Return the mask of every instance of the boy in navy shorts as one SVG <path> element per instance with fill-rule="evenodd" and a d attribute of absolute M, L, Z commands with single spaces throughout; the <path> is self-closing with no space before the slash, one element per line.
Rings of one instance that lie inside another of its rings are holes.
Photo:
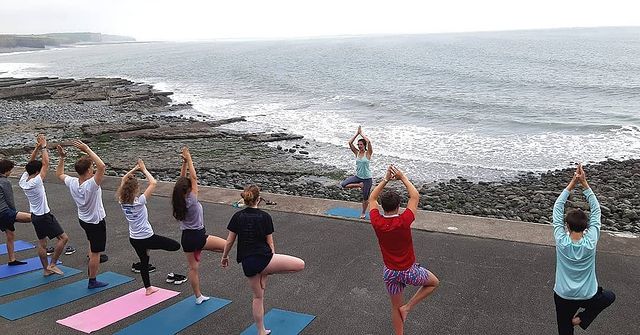
<path fill-rule="evenodd" d="M 409 312 L 420 302 L 432 293 L 439 284 L 438 278 L 431 272 L 416 263 L 412 241 L 411 226 L 415 219 L 415 215 L 419 201 L 419 193 L 403 172 L 392 165 L 388 168 L 384 179 L 378 184 L 369 197 L 370 219 L 378 240 L 384 263 L 383 277 L 392 305 L 391 315 L 394 329 L 396 335 L 402 335 L 404 330 L 403 326 Z M 409 196 L 408 204 L 405 210 L 399 215 L 400 195 L 391 189 L 381 195 L 380 200 L 385 214 L 380 214 L 377 200 L 385 185 L 391 180 L 400 180 L 407 189 Z M 421 286 L 410 300 L 405 305 L 403 291 L 406 285 Z"/>
<path fill-rule="evenodd" d="M 29 213 L 19 212 L 16 209 L 13 196 L 13 189 L 7 177 L 11 175 L 11 172 L 15 166 L 13 162 L 2 158 L 0 161 L 0 231 L 5 232 L 7 249 L 9 259 L 8 266 L 24 265 L 26 262 L 20 261 L 15 258 L 14 248 L 15 234 L 15 222 L 27 223 L 31 221 Z"/>

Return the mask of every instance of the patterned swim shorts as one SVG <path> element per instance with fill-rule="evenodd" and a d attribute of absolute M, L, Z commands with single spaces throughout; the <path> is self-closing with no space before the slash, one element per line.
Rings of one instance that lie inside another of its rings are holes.
<path fill-rule="evenodd" d="M 419 286 L 423 286 L 427 284 L 428 280 L 428 271 L 417 263 L 414 263 L 409 269 L 400 271 L 396 270 L 392 270 L 384 266 L 383 274 L 384 280 L 387 290 L 390 295 L 395 295 L 403 292 L 404 288 L 408 285 Z"/>

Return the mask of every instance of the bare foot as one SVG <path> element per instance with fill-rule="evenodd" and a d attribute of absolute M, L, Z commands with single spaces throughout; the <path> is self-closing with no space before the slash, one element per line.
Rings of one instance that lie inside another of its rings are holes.
<path fill-rule="evenodd" d="M 265 329 L 264 335 L 268 335 L 271 334 L 271 330 Z"/>
<path fill-rule="evenodd" d="M 63 275 L 65 273 L 54 264 L 50 264 L 47 268 L 47 270 L 51 271 L 59 275 Z"/>
<path fill-rule="evenodd" d="M 146 289 L 146 296 L 148 296 L 158 291 L 159 291 L 159 289 L 155 287 L 151 286 L 147 288 Z"/>
<path fill-rule="evenodd" d="M 402 305 L 399 309 L 402 322 L 405 322 L 409 311 L 408 307 L 405 304 L 403 307 Z"/>
<path fill-rule="evenodd" d="M 577 316 L 572 319 L 572 325 L 575 326 L 580 325 L 581 321 L 580 317 L 577 317 Z"/>
<path fill-rule="evenodd" d="M 45 278 L 47 276 L 53 275 L 54 273 L 53 271 L 46 269 L 44 269 L 44 274 Z"/>

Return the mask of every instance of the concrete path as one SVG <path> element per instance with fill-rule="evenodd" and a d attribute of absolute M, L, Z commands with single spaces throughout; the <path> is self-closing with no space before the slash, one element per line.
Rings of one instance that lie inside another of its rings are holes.
<path fill-rule="evenodd" d="M 409 316 L 406 326 L 406 334 L 554 334 L 556 329 L 553 294 L 555 255 L 549 226 L 420 211 L 413 235 L 417 259 L 441 279 L 441 287 Z M 392 334 L 388 299 L 381 279 L 382 261 L 374 233 L 368 223 L 318 216 L 329 208 L 337 206 L 358 208 L 358 204 L 287 196 L 263 194 L 265 198 L 277 202 L 277 206 L 264 206 L 272 215 L 276 231 L 274 235 L 277 252 L 304 258 L 307 266 L 302 273 L 270 276 L 264 308 L 278 308 L 316 315 L 315 319 L 302 334 Z M 118 181 L 110 177 L 104 187 L 104 201 L 107 215 L 109 262 L 102 264 L 101 271 L 113 271 L 134 277 L 135 281 L 82 300 L 12 322 L 0 318 L 0 329 L 11 330 L 11 334 L 79 334 L 54 322 L 142 287 L 141 278 L 129 270 L 137 258 L 128 241 L 128 227 L 112 192 Z M 640 326 L 636 313 L 640 296 L 640 239 L 614 237 L 604 233 L 598 256 L 598 278 L 601 284 L 617 293 L 617 301 L 595 321 L 588 334 L 636 334 Z M 232 300 L 231 304 L 185 330 L 180 334 L 238 334 L 251 324 L 251 295 L 240 267 L 236 264 L 225 270 L 219 267 L 220 254 L 204 253 L 201 268 L 201 283 L 205 294 Z M 77 222 L 76 210 L 65 186 L 54 180 L 46 185 L 51 209 L 66 230 L 78 252 L 61 258 L 65 265 L 85 270 L 88 244 Z M 158 270 L 151 274 L 152 285 L 182 291 L 179 296 L 101 330 L 94 334 L 110 334 L 166 307 L 191 294 L 189 283 L 177 286 L 163 282 L 168 272 L 186 273 L 186 261 L 183 252 L 151 251 L 151 261 Z M 202 187 L 201 192 L 208 233 L 226 238 L 228 220 L 237 209 L 228 204 L 239 199 L 239 191 Z M 166 197 L 173 184 L 161 183 L 149 206 L 151 222 L 156 233 L 180 240 L 179 228 L 171 216 L 170 199 Z M 3 303 L 79 280 L 81 274 L 38 288 L 0 298 Z M 17 228 L 18 239 L 35 242 L 35 232 L 28 223 Z M 22 191 L 16 186 L 14 190 L 18 207 L 23 210 L 28 208 Z M 19 252 L 20 259 L 35 256 L 35 250 Z M 407 289 L 407 296 L 416 290 Z"/>

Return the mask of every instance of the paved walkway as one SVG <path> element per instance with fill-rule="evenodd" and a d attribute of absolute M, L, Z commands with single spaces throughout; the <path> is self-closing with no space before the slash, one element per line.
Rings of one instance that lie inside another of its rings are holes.
<path fill-rule="evenodd" d="M 552 291 L 554 280 L 555 250 L 549 246 L 551 233 L 549 226 L 420 211 L 413 237 L 417 258 L 441 279 L 441 287 L 409 316 L 406 326 L 407 334 L 552 334 L 556 331 Z M 271 276 L 267 289 L 265 309 L 278 308 L 316 315 L 315 319 L 302 334 L 392 334 L 388 312 L 389 304 L 381 278 L 382 261 L 373 230 L 364 221 L 329 218 L 321 215 L 329 208 L 337 206 L 358 208 L 359 204 L 306 198 L 264 194 L 267 199 L 278 202 L 277 206 L 265 206 L 274 218 L 276 251 L 304 258 L 308 267 L 301 273 Z M 102 265 L 101 271 L 113 271 L 134 277 L 135 281 L 81 300 L 12 322 L 0 318 L 0 329 L 11 329 L 13 334 L 78 334 L 54 321 L 113 299 L 143 286 L 140 277 L 130 271 L 131 263 L 138 261 L 128 241 L 128 229 L 113 192 L 118 180 L 110 178 L 104 186 L 104 200 L 107 216 L 109 262 Z M 636 334 L 640 323 L 635 315 L 640 297 L 640 268 L 639 239 L 621 238 L 603 234 L 598 260 L 598 277 L 601 284 L 617 293 L 618 299 L 590 328 L 590 334 Z M 219 267 L 220 254 L 203 254 L 201 282 L 205 294 L 232 300 L 231 304 L 185 330 L 181 334 L 238 334 L 251 323 L 251 295 L 240 267 L 236 264 L 225 270 Z M 58 182 L 49 182 L 46 186 L 51 209 L 68 233 L 78 253 L 61 257 L 65 265 L 86 270 L 86 258 L 82 251 L 89 247 L 77 222 L 76 211 L 66 188 Z M 226 238 L 226 224 L 236 209 L 228 204 L 239 199 L 239 191 L 204 187 L 201 191 L 208 233 Z M 186 273 L 186 261 L 182 252 L 151 251 L 151 262 L 159 269 L 151 275 L 152 283 L 157 286 L 181 291 L 179 298 L 192 294 L 188 283 L 178 286 L 164 283 L 167 272 Z M 171 216 L 170 199 L 166 197 L 173 184 L 162 183 L 148 205 L 154 232 L 179 240 L 179 229 Z M 101 330 L 94 334 L 110 334 L 177 302 L 174 298 Z M 0 298 L 3 303 L 79 280 L 80 274 L 38 288 Z M 34 242 L 35 236 L 31 225 L 18 225 L 17 238 Z M 21 190 L 14 187 L 18 208 L 28 208 Z M 18 253 L 21 258 L 35 256 L 35 249 Z"/>

